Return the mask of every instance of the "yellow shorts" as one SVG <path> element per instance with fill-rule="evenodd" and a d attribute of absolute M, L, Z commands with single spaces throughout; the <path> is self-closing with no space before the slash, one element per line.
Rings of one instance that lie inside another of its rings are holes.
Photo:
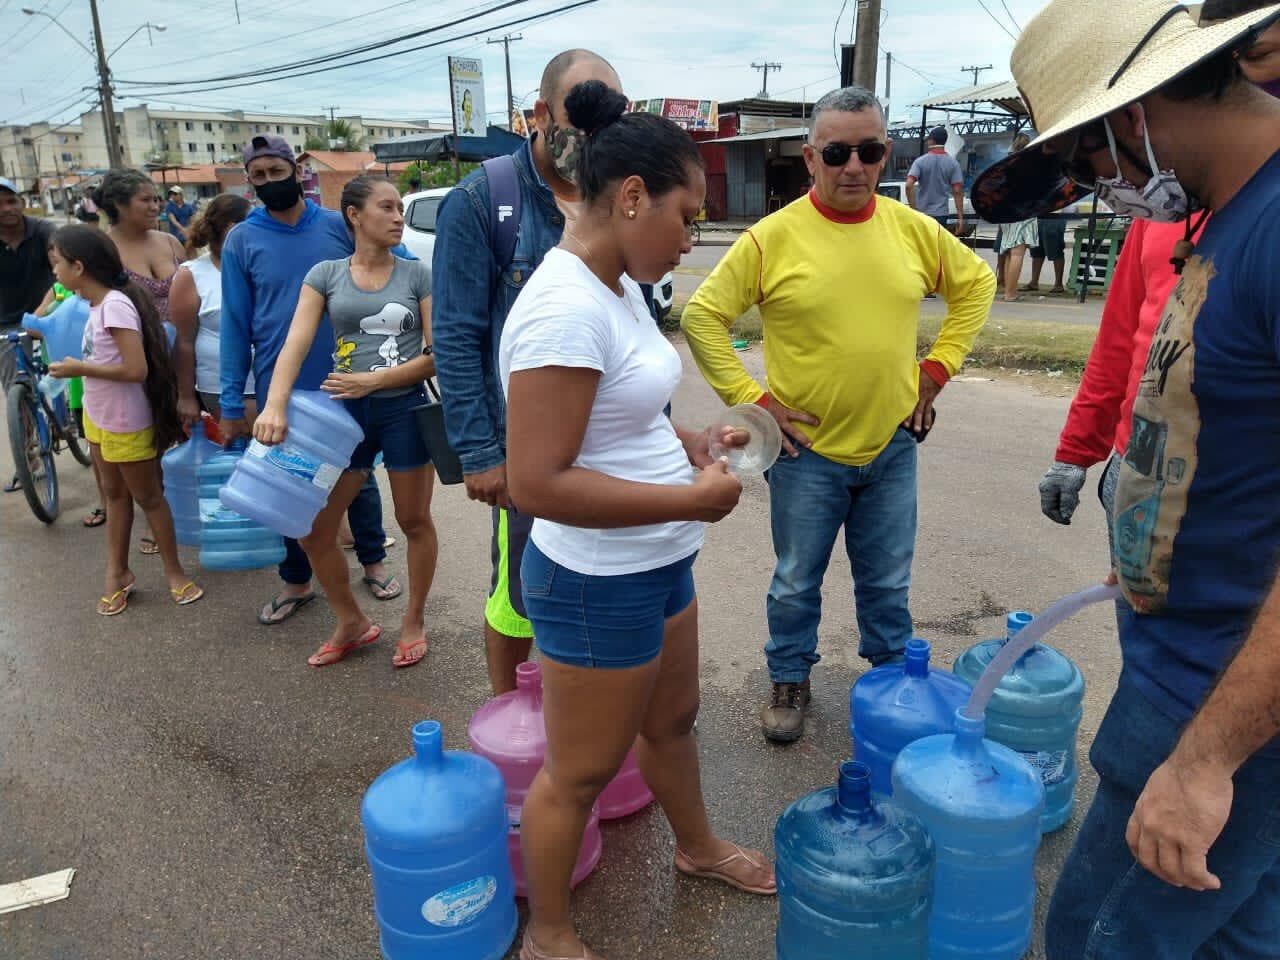
<path fill-rule="evenodd" d="M 127 433 L 117 433 L 103 430 L 94 424 L 85 409 L 83 418 L 85 438 L 100 447 L 103 460 L 110 463 L 127 463 L 140 462 L 156 458 L 158 454 L 155 446 L 154 427 L 148 427 L 141 430 Z"/>

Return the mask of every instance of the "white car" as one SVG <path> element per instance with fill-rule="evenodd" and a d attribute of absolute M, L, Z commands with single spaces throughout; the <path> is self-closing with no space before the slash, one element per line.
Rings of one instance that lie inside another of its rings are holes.
<path fill-rule="evenodd" d="M 436 217 L 440 203 L 452 188 L 438 188 L 406 195 L 403 199 L 405 225 L 402 242 L 417 257 L 430 265 L 434 248 Z"/>

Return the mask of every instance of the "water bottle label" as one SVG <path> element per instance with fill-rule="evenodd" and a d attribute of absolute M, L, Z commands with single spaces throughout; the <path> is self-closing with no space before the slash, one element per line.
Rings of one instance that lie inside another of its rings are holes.
<path fill-rule="evenodd" d="M 432 897 L 423 904 L 422 915 L 427 922 L 435 926 L 449 928 L 460 926 L 473 920 L 488 907 L 496 895 L 497 884 L 494 876 L 482 876 L 447 889 Z"/>
<path fill-rule="evenodd" d="M 1055 751 L 1019 751 L 1020 755 L 1039 773 L 1044 787 L 1050 787 L 1065 779 L 1067 772 L 1067 752 L 1062 750 Z"/>
<path fill-rule="evenodd" d="M 255 440 L 249 446 L 247 454 L 266 461 L 291 475 L 308 482 L 326 491 L 331 491 L 342 472 L 343 468 L 312 457 L 287 443 L 268 447 Z"/>
<path fill-rule="evenodd" d="M 201 498 L 198 502 L 199 515 L 201 523 L 211 523 L 221 521 L 239 520 L 240 516 L 224 506 L 218 498 Z"/>
<path fill-rule="evenodd" d="M 522 817 L 522 806 L 510 804 L 506 804 L 506 810 L 509 828 L 509 834 L 519 834 L 521 829 Z"/>

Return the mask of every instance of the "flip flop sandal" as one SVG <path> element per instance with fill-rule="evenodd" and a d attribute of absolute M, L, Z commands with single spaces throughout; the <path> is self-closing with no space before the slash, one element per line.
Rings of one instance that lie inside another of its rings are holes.
<path fill-rule="evenodd" d="M 93 510 L 83 518 L 82 525 L 87 528 L 93 528 L 101 526 L 106 523 L 106 517 L 105 510 L 99 507 Z"/>
<path fill-rule="evenodd" d="M 158 554 L 160 551 L 157 542 L 151 537 L 142 537 L 139 542 L 139 552 L 144 555 L 151 556 Z"/>
<path fill-rule="evenodd" d="M 204 590 L 192 581 L 189 581 L 180 588 L 170 588 L 170 594 L 176 605 L 183 606 L 194 603 L 199 600 L 204 596 Z"/>
<path fill-rule="evenodd" d="M 3 490 L 4 493 L 15 493 L 23 490 L 23 486 L 16 474 L 9 482 L 4 485 Z"/>
<path fill-rule="evenodd" d="M 415 665 L 425 658 L 428 652 L 429 643 L 423 639 L 411 643 L 407 646 L 402 642 L 396 642 L 396 652 L 392 660 L 393 667 L 398 669 L 405 668 Z M 421 652 L 415 656 L 411 652 L 421 647 Z"/>
<path fill-rule="evenodd" d="M 319 651 L 308 658 L 308 664 L 316 668 L 332 665 L 340 662 L 355 650 L 373 643 L 379 639 L 381 632 L 381 627 L 372 624 L 369 629 L 356 640 L 342 646 L 334 646 L 326 642 Z M 320 660 L 330 656 L 334 658 L 330 660 Z"/>
<path fill-rule="evenodd" d="M 752 886 L 736 878 L 726 868 L 740 860 L 757 869 L 762 868 L 766 865 L 755 860 L 735 844 L 731 844 L 736 852 L 716 863 L 707 867 L 699 867 L 681 850 L 677 848 L 675 862 L 678 871 L 691 877 L 717 880 L 744 892 L 761 895 L 773 895 L 777 893 L 776 881 L 771 881 L 768 886 Z"/>
<path fill-rule="evenodd" d="M 109 596 L 104 596 L 100 598 L 97 612 L 100 616 L 109 617 L 118 615 L 124 612 L 127 608 L 130 596 L 136 589 L 136 580 Z"/>
<path fill-rule="evenodd" d="M 271 616 L 265 616 L 260 612 L 258 616 L 259 622 L 264 625 L 277 625 L 284 622 L 293 616 L 299 609 L 312 601 L 316 598 L 316 594 L 312 592 L 299 597 L 288 597 L 283 599 L 273 598 L 270 602 Z M 285 611 L 282 616 L 277 617 L 273 615 Z"/>
<path fill-rule="evenodd" d="M 397 542 L 396 538 L 386 534 L 382 545 L 384 549 L 389 549 L 395 546 Z M 356 548 L 354 540 L 350 541 L 343 540 L 339 542 L 343 550 L 352 551 Z"/>
<path fill-rule="evenodd" d="M 368 586 L 370 594 L 379 601 L 388 601 L 396 599 L 403 593 L 403 588 L 394 575 L 390 575 L 380 581 L 377 577 L 366 576 L 362 578 L 364 584 Z"/>
<path fill-rule="evenodd" d="M 581 954 L 574 957 L 556 957 L 543 951 L 536 945 L 526 930 L 519 955 L 519 960 L 603 960 L 599 956 L 584 946 Z"/>

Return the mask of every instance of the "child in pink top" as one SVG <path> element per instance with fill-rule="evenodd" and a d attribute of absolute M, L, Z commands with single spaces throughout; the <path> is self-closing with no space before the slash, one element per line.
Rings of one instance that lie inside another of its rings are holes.
<path fill-rule="evenodd" d="M 165 333 L 150 297 L 126 276 L 116 245 L 106 235 L 90 227 L 75 225 L 61 228 L 54 236 L 52 255 L 56 280 L 88 301 L 92 306 L 83 341 L 83 360 L 68 359 L 50 365 L 51 376 L 84 378 L 84 425 L 106 504 L 108 552 L 105 586 L 97 607 L 99 615 L 112 616 L 124 612 L 137 581 L 127 563 L 134 502 L 144 511 L 161 554 L 172 600 L 179 605 L 191 604 L 204 595 L 202 589 L 188 578 L 179 560 L 171 513 L 165 500 L 157 456 L 183 437 L 177 411 L 176 380 Z"/>

